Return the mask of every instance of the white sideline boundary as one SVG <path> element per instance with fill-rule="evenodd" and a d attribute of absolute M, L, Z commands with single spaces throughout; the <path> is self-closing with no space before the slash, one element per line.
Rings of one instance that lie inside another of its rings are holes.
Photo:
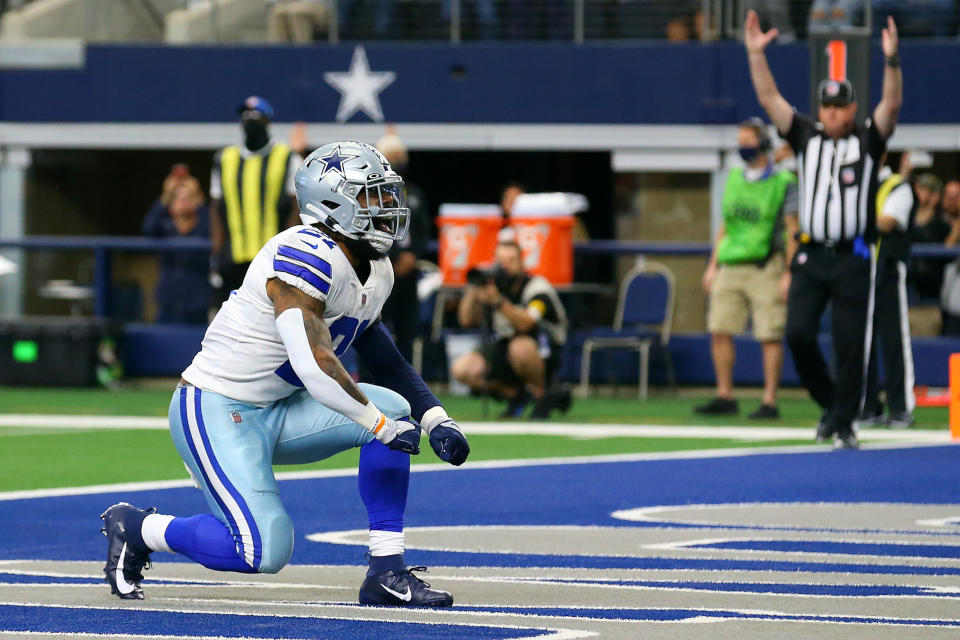
<path fill-rule="evenodd" d="M 464 422 L 463 427 L 467 435 L 534 435 L 568 437 L 579 439 L 596 439 L 618 437 L 657 438 L 720 438 L 750 441 L 805 440 L 811 438 L 813 427 L 716 426 L 688 425 L 651 425 L 606 424 L 506 422 Z M 32 429 L 145 430 L 167 430 L 169 425 L 166 417 L 23 414 L 0 414 L 0 427 Z M 950 442 L 949 430 L 905 430 L 871 429 L 860 432 L 860 439 L 887 442 L 918 442 L 944 444 Z"/>

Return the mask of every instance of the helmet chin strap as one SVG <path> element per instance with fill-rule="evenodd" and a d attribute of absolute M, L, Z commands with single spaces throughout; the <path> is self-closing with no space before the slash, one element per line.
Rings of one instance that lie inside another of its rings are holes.
<path fill-rule="evenodd" d="M 393 247 L 393 238 L 376 233 L 375 234 L 371 234 L 366 237 L 367 240 L 370 245 L 381 254 L 385 254 Z"/>

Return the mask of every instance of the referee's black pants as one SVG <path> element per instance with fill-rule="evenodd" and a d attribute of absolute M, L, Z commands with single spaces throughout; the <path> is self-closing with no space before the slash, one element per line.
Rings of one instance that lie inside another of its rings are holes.
<path fill-rule="evenodd" d="M 912 413 L 915 407 L 914 384 L 914 369 L 908 317 L 908 305 L 906 289 L 907 264 L 903 261 L 888 259 L 877 263 L 876 300 L 874 316 L 875 337 L 869 363 L 865 408 L 868 414 L 879 409 L 877 377 L 877 351 L 882 352 L 884 367 L 886 396 L 890 417 L 900 417 Z"/>
<path fill-rule="evenodd" d="M 788 300 L 786 337 L 800 380 L 814 399 L 827 413 L 827 424 L 835 431 L 847 430 L 862 407 L 865 389 L 866 352 L 872 339 L 871 316 L 867 309 L 872 306 L 872 261 L 845 248 L 835 249 L 808 244 L 800 246 L 791 266 L 792 277 Z M 817 341 L 820 319 L 828 302 L 832 303 L 832 322 L 831 326 L 836 378 L 831 375 Z"/>

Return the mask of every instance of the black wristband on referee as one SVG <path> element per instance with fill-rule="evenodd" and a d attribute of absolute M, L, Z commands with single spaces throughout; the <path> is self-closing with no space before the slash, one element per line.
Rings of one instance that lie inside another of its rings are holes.
<path fill-rule="evenodd" d="M 901 63 L 899 54 L 898 53 L 891 56 L 887 56 L 885 60 L 887 66 L 894 69 L 899 68 Z"/>

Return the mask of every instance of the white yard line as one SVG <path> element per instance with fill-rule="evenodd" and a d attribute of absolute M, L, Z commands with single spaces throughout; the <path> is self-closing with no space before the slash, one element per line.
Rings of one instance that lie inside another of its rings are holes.
<path fill-rule="evenodd" d="M 39 414 L 0 414 L 0 427 L 41 428 L 74 429 L 113 429 L 136 430 L 167 430 L 169 426 L 168 419 L 164 417 L 118 416 L 74 415 Z"/>
<path fill-rule="evenodd" d="M 716 426 L 688 425 L 648 425 L 509 422 L 466 422 L 462 424 L 467 434 L 486 435 L 535 435 L 568 437 L 580 439 L 593 439 L 619 437 L 673 438 L 718 438 L 750 441 L 805 440 L 811 437 L 813 427 Z M 0 414 L 0 427 L 34 428 L 81 429 L 164 430 L 169 429 L 166 417 L 53 415 L 31 414 Z M 949 443 L 951 438 L 948 430 L 902 430 L 872 429 L 861 431 L 860 439 L 887 442 Z"/>

